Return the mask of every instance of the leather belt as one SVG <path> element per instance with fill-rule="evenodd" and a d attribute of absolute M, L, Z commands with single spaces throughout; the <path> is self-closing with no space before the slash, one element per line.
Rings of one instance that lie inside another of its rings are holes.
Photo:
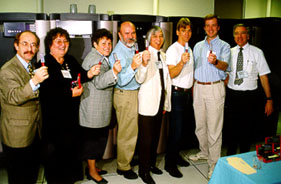
<path fill-rule="evenodd" d="M 207 85 L 216 84 L 221 82 L 221 80 L 217 80 L 219 81 L 209 82 L 204 82 L 196 81 L 197 83 L 203 85 Z"/>
<path fill-rule="evenodd" d="M 174 91 L 187 92 L 191 91 L 191 88 L 183 88 L 175 86 L 172 86 L 172 88 Z"/>

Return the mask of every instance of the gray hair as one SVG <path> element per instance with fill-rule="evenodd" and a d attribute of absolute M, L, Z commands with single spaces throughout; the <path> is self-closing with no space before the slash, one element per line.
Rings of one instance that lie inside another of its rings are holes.
<path fill-rule="evenodd" d="M 150 45 L 150 42 L 152 34 L 156 34 L 154 33 L 161 31 L 163 33 L 164 41 L 162 47 L 164 45 L 165 39 L 165 35 L 162 29 L 163 28 L 161 28 L 158 26 L 152 26 L 152 28 L 147 32 L 146 37 L 146 41 L 147 39 Z"/>
<path fill-rule="evenodd" d="M 233 35 L 234 37 L 235 29 L 238 27 L 245 27 L 247 31 L 247 34 L 250 35 L 250 28 L 244 24 L 243 23 L 239 23 L 239 24 L 234 25 L 233 30 Z"/>

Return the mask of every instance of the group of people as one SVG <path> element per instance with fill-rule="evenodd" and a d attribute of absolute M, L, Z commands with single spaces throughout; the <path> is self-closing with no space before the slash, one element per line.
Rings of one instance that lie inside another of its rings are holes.
<path fill-rule="evenodd" d="M 112 33 L 105 29 L 96 30 L 91 39 L 93 47 L 80 66 L 76 59 L 67 53 L 70 45 L 70 38 L 68 32 L 61 28 L 50 29 L 45 39 L 46 55 L 37 63 L 31 62 L 39 48 L 39 39 L 35 33 L 28 31 L 18 33 L 13 44 L 18 54 L 0 68 L 1 128 L 3 151 L 6 155 L 9 163 L 7 167 L 9 183 L 36 183 L 40 161 L 43 163 L 47 182 L 51 184 L 70 183 L 84 179 L 82 159 L 87 162 L 85 173 L 88 179 L 100 184 L 109 183 L 102 176 L 106 171 L 97 167 L 97 161 L 102 158 L 106 145 L 113 106 L 116 114 L 118 128 L 117 137 L 117 173 L 128 179 L 135 179 L 139 177 L 147 184 L 155 183 L 150 173 L 161 175 L 163 172 L 156 165 L 157 149 L 163 116 L 169 111 L 169 129 L 165 159 L 165 170 L 172 176 L 178 178 L 183 176 L 177 166 L 187 167 L 190 163 L 180 156 L 180 142 L 184 132 L 183 126 L 188 123 L 189 112 L 187 107 L 193 103 L 196 126 L 195 133 L 198 139 L 200 152 L 189 156 L 190 160 L 206 159 L 209 167 L 208 176 L 210 178 L 221 152 L 225 97 L 228 108 L 232 115 L 230 123 L 232 130 L 228 134 L 233 137 L 227 154 L 236 154 L 236 146 L 240 145 L 240 151 L 249 151 L 251 145 L 247 141 L 248 129 L 254 123 L 251 118 L 255 112 L 257 97 L 257 80 L 259 75 L 266 97 L 265 113 L 269 115 L 274 111 L 267 74 L 271 73 L 261 50 L 248 43 L 249 31 L 245 24 L 234 25 L 233 34 L 237 46 L 231 49 L 229 44 L 219 38 L 219 18 L 212 14 L 206 16 L 204 20 L 205 39 L 197 43 L 193 50 L 187 45 L 192 35 L 192 26 L 189 18 L 181 18 L 176 26 L 177 41 L 171 45 L 165 54 L 161 49 L 165 40 L 164 32 L 160 27 L 154 26 L 147 32 L 146 39 L 149 43 L 148 49 L 138 53 L 135 46 L 137 39 L 135 24 L 128 21 L 121 23 L 118 31 L 119 41 L 113 50 L 112 45 Z M 138 144 L 139 167 L 138 176 L 132 169 L 131 164 L 136 148 Z"/>

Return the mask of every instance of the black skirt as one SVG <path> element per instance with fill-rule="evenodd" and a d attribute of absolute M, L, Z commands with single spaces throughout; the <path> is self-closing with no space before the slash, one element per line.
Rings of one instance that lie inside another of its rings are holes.
<path fill-rule="evenodd" d="M 104 153 L 107 142 L 108 136 L 108 130 L 109 132 L 108 125 L 107 127 L 99 128 L 94 128 L 82 127 L 83 142 L 82 155 L 82 159 L 86 160 L 91 159 L 91 160 L 95 159 L 96 160 L 101 159 Z"/>

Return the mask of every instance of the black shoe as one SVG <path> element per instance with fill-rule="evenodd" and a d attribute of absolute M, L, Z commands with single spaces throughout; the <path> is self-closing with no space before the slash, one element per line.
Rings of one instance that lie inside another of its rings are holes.
<path fill-rule="evenodd" d="M 109 182 L 103 178 L 101 179 L 103 180 L 98 181 L 95 179 L 88 173 L 87 175 L 87 179 L 90 180 L 92 180 L 98 184 L 106 184 Z"/>
<path fill-rule="evenodd" d="M 97 173 L 100 175 L 104 175 L 108 173 L 106 170 L 101 170 Z"/>
<path fill-rule="evenodd" d="M 137 179 L 138 177 L 138 176 L 135 172 L 134 173 L 132 169 L 128 170 L 129 171 L 124 171 L 117 169 L 117 173 L 120 175 L 122 175 L 127 179 Z"/>
<path fill-rule="evenodd" d="M 151 177 L 150 173 L 147 173 L 143 175 L 139 174 L 141 175 L 139 175 L 143 181 L 144 183 L 149 184 L 156 184 L 152 177 Z"/>
<path fill-rule="evenodd" d="M 160 175 L 164 173 L 160 170 L 160 169 L 155 166 L 152 166 L 150 169 L 150 171 L 154 174 Z"/>
<path fill-rule="evenodd" d="M 179 156 L 178 160 L 177 161 L 177 165 L 184 167 L 186 167 L 190 165 L 190 163 L 182 158 L 182 157 Z"/>
<path fill-rule="evenodd" d="M 183 176 L 181 172 L 178 170 L 177 166 L 165 166 L 165 170 L 172 176 L 177 178 L 181 178 Z"/>

